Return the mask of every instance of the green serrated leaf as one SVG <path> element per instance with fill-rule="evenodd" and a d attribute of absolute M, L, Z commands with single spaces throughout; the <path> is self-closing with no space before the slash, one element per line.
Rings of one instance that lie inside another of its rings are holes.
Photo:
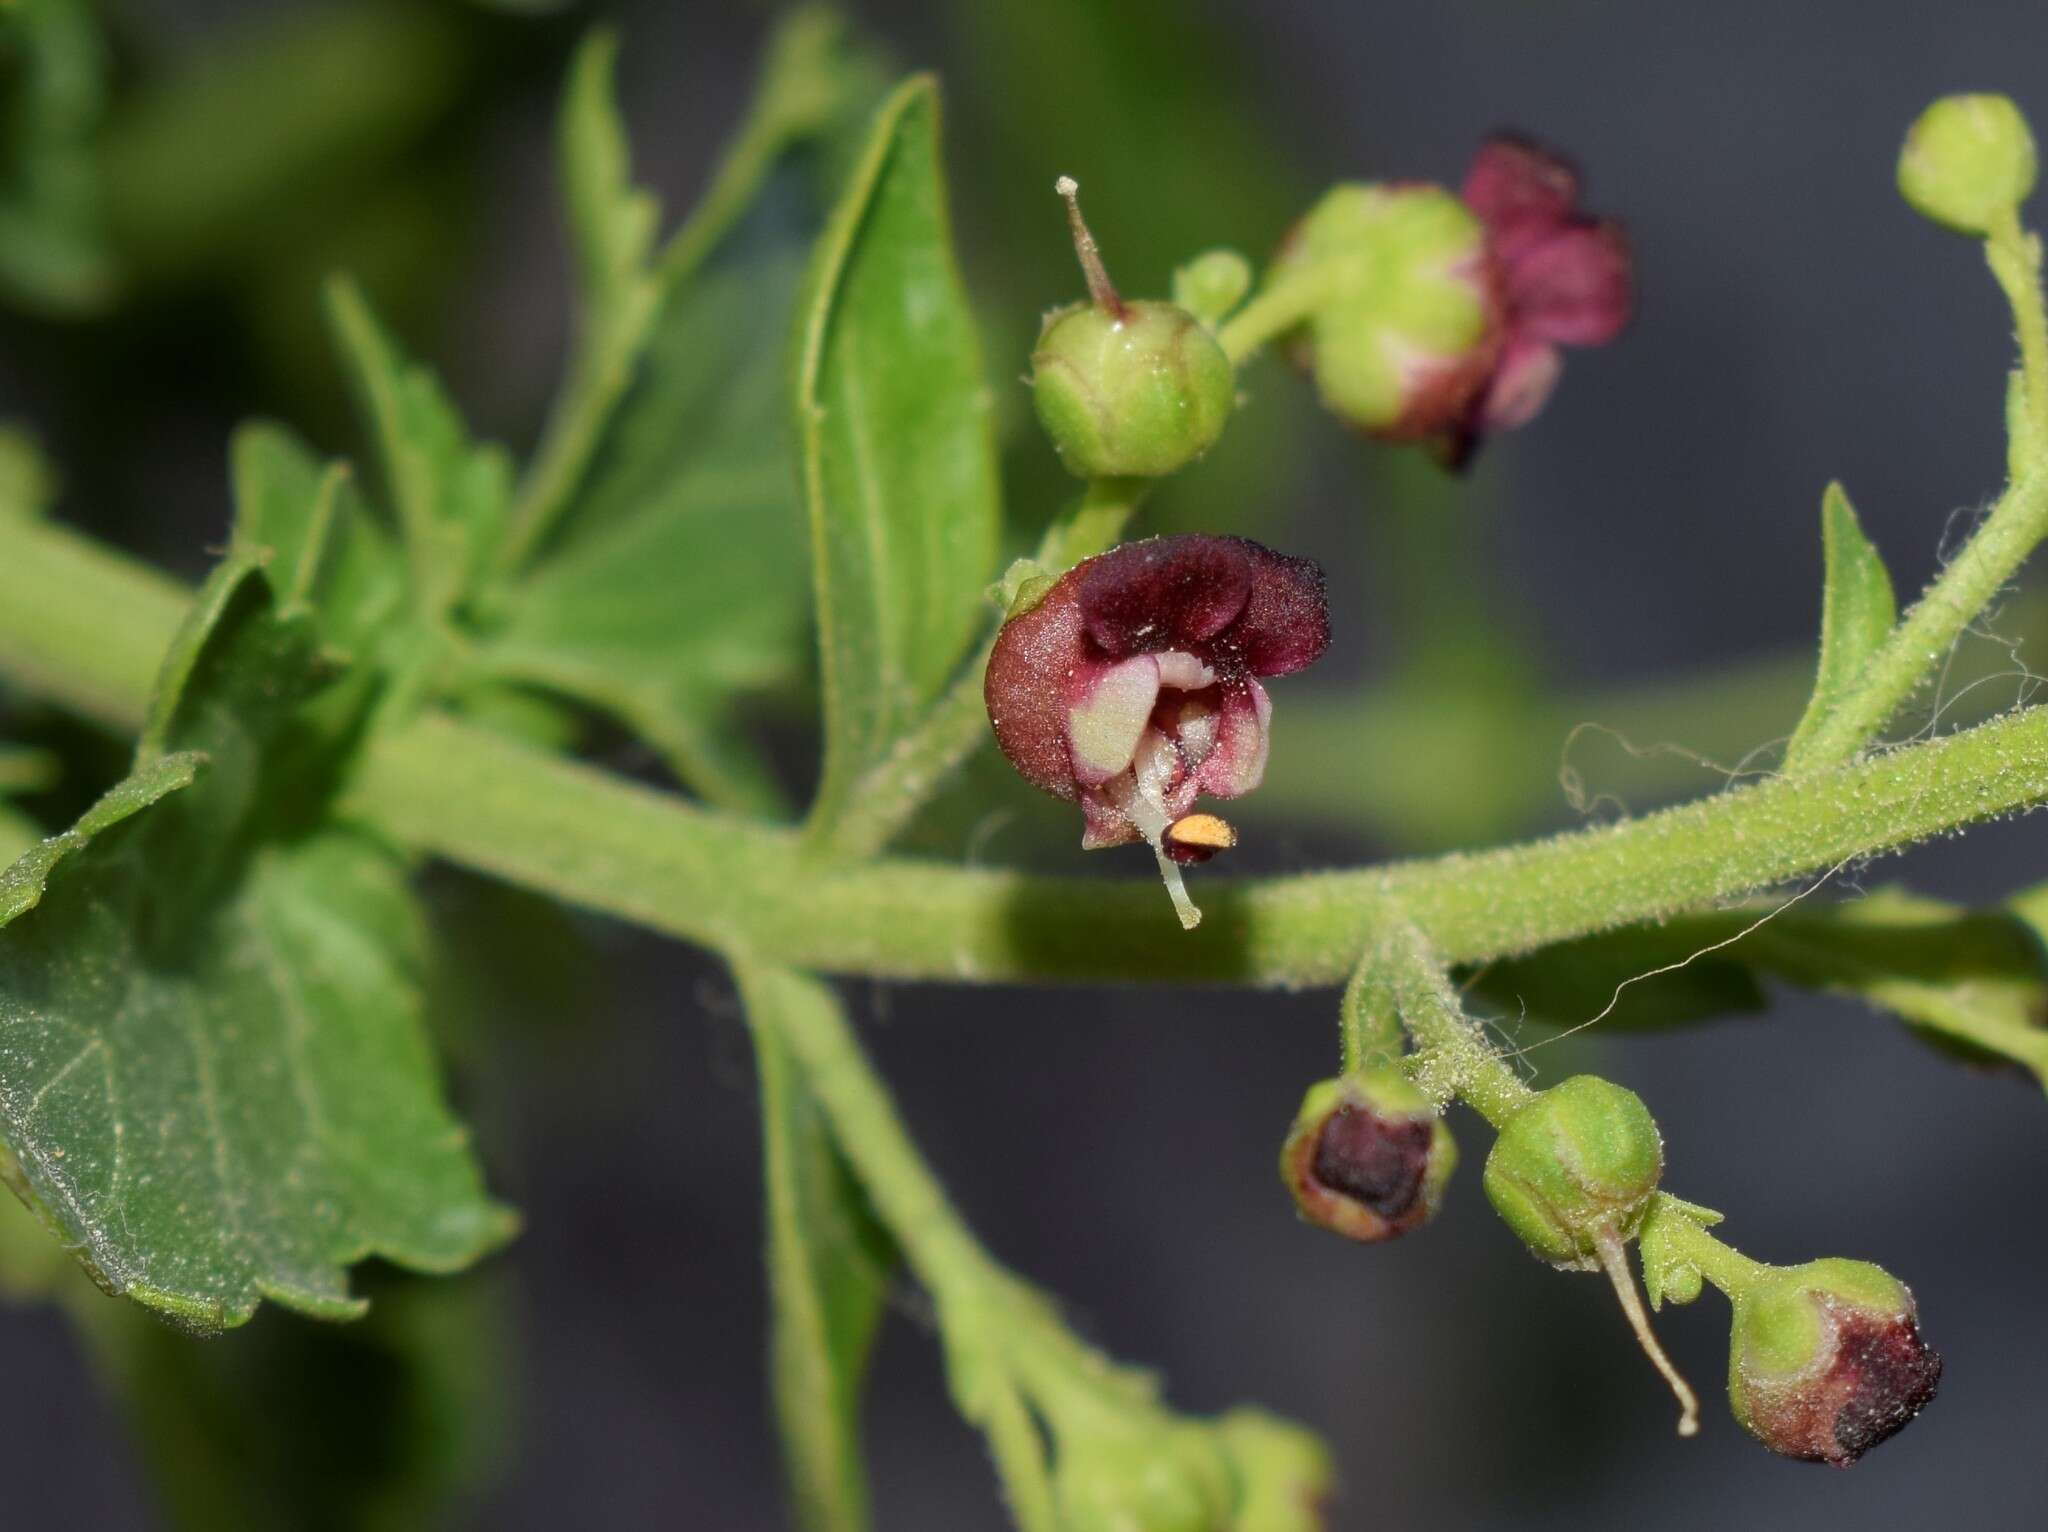
<path fill-rule="evenodd" d="M 1811 739 L 1824 719 L 1849 692 L 1866 663 L 1890 633 L 1897 616 L 1893 586 L 1880 554 L 1864 535 L 1850 501 L 1840 483 L 1831 483 L 1824 494 L 1822 510 L 1825 576 L 1819 661 L 1813 692 L 1786 751 L 1783 769 L 1789 773 L 1803 768 Z"/>
<path fill-rule="evenodd" d="M 810 1532 L 856 1532 L 868 1524 L 866 1477 L 860 1450 L 859 1405 L 861 1388 L 895 1260 L 893 1247 L 833 1143 L 824 1116 L 779 1035 L 777 1019 L 796 1008 L 838 1007 L 830 988 L 802 974 L 742 962 L 734 964 L 755 1045 L 763 1121 L 772 1322 L 771 1375 L 797 1522 Z"/>
<path fill-rule="evenodd" d="M 52 312 L 76 313 L 101 307 L 113 296 L 117 275 L 103 226 L 98 137 L 105 106 L 105 48 L 93 7 L 82 0 L 19 0 L 0 10 L 0 78 L 8 87 L 0 100 L 0 286 L 24 303 Z"/>
<path fill-rule="evenodd" d="M 357 1314 L 343 1268 L 372 1253 L 421 1270 L 456 1270 L 510 1235 L 512 1217 L 485 1197 L 465 1136 L 441 1102 L 422 1020 L 423 934 L 401 862 L 383 846 L 322 817 L 336 763 L 301 707 L 325 682 L 311 613 L 283 614 L 254 554 L 232 555 L 206 584 L 167 659 L 134 770 L 65 834 L 43 843 L 0 878 L 0 1136 L 16 1167 L 15 1182 L 101 1284 L 198 1329 L 241 1323 L 264 1296 L 327 1318 Z"/>
<path fill-rule="evenodd" d="M 953 255 L 940 168 L 938 89 L 933 79 L 919 76 L 897 89 L 878 114 L 866 152 L 819 245 L 799 337 L 797 393 L 821 655 L 825 736 L 823 777 L 809 822 L 814 833 L 832 823 L 859 777 L 879 761 L 950 678 L 984 617 L 980 597 L 996 559 L 1000 504 L 990 425 L 991 402 L 967 297 Z"/>
<path fill-rule="evenodd" d="M 397 515 L 412 572 L 415 606 L 425 615 L 438 616 L 451 610 L 471 591 L 504 528 L 511 483 L 510 457 L 494 444 L 474 444 L 461 417 L 430 370 L 407 359 L 373 314 L 361 292 L 347 279 L 335 279 L 327 293 L 330 318 L 379 455 L 387 491 Z"/>
<path fill-rule="evenodd" d="M 281 426 L 257 421 L 238 428 L 230 443 L 231 480 L 235 503 L 235 546 L 267 559 L 288 610 L 304 605 L 315 612 L 323 641 L 351 655 L 370 651 L 400 615 L 404 600 L 404 570 L 386 532 L 368 516 L 344 463 L 323 464 L 296 436 Z"/>
<path fill-rule="evenodd" d="M 573 363 L 556 416 L 523 489 L 501 562 L 518 569 L 531 553 L 544 555 L 508 597 L 502 625 L 478 651 L 478 666 L 501 679 L 543 687 L 605 711 L 654 747 L 679 780 L 718 805 L 765 815 L 783 811 L 780 789 L 734 719 L 737 698 L 796 687 L 808 669 L 808 593 L 783 366 L 804 257 L 825 216 L 812 151 L 836 135 L 853 102 L 866 95 L 866 70 L 846 53 L 839 23 L 807 9 L 779 26 L 745 123 L 698 210 L 656 258 L 647 250 L 652 201 L 630 187 L 624 140 L 610 98 L 610 45 L 594 40 L 577 60 L 563 117 L 565 167 L 583 269 L 586 333 L 581 344 L 604 358 Z"/>

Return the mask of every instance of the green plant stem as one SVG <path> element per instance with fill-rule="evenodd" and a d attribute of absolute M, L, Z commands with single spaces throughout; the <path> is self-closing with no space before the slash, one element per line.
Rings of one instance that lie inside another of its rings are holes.
<path fill-rule="evenodd" d="M 995 637 L 993 631 L 917 726 L 849 794 L 846 809 L 814 844 L 822 859 L 854 861 L 871 857 L 886 848 L 967 756 L 990 739 L 982 682 Z M 1116 543 L 1149 487 L 1149 481 L 1106 478 L 1091 480 L 1080 499 L 1049 526 L 1034 557 L 1048 572 L 1059 573 Z"/>
<path fill-rule="evenodd" d="M 1404 1050 L 1405 1035 L 1399 1014 L 1384 981 L 1384 964 L 1377 945 L 1367 950 L 1348 981 L 1340 1002 L 1340 1042 L 1343 1073 L 1397 1063 Z"/>
<path fill-rule="evenodd" d="M 1468 1103 L 1498 1130 L 1536 1095 L 1487 1040 L 1481 1028 L 1467 1016 L 1443 969 L 1419 931 L 1391 911 L 1370 959 L 1386 997 L 1417 1045 L 1410 1070 L 1419 1085 L 1443 1106 L 1454 1096 Z"/>
<path fill-rule="evenodd" d="M 1680 1213 L 1664 1213 L 1659 1216 L 1660 1230 L 1670 1252 L 1697 1269 L 1704 1278 L 1732 1299 L 1747 1291 L 1773 1268 L 1751 1258 L 1719 1239 L 1707 1228 Z M 1659 1193 L 1659 1201 L 1665 1200 L 1668 1194 Z"/>
<path fill-rule="evenodd" d="M 1263 290 L 1221 326 L 1217 333 L 1218 342 L 1233 365 L 1240 367 L 1268 342 L 1296 327 L 1322 302 L 1329 288 L 1325 274 L 1311 267 L 1290 273 Z"/>
<path fill-rule="evenodd" d="M 416 849 L 684 939 L 819 971 L 988 983 L 1109 979 L 1333 986 L 1348 978 L 1372 914 L 1392 899 L 1447 965 L 1475 963 L 1772 886 L 2048 798 L 2048 709 L 2034 709 L 1831 771 L 1759 783 L 1640 818 L 1479 854 L 1212 886 L 1201 931 L 1181 933 L 1154 881 L 1052 878 L 896 858 L 839 870 L 807 860 L 795 832 L 733 819 L 445 717 L 428 714 L 368 744 L 346 807 Z M 0 555 L 0 676 L 121 728 L 139 725 L 155 666 L 186 604 L 164 579 L 55 525 L 9 527 Z"/>
<path fill-rule="evenodd" d="M 2048 442 L 2048 305 L 2044 305 L 2041 283 L 2041 255 L 2039 239 L 2023 230 L 2015 208 L 2006 210 L 1994 224 L 1985 246 L 1986 261 L 2012 309 L 2035 442 Z"/>
<path fill-rule="evenodd" d="M 1853 691 L 1819 724 L 1798 764 L 1802 771 L 1824 770 L 1850 760 L 1870 744 L 1908 698 L 1933 675 L 1962 633 L 1981 613 L 2048 532 L 2048 464 L 2037 463 L 2005 492 L 1980 528 L 1867 662 Z"/>

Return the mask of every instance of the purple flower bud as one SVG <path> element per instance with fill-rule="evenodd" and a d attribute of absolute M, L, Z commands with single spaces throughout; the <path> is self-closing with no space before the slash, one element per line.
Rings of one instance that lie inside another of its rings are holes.
<path fill-rule="evenodd" d="M 1765 1445 L 1784 1456 L 1845 1466 L 1910 1423 L 1933 1397 L 1943 1368 L 1939 1357 L 1920 1337 L 1914 1300 L 1904 1285 L 1869 1263 L 1828 1258 L 1773 1273 L 1736 1299 L 1730 1365 L 1730 1400 L 1739 1421 Z"/>
<path fill-rule="evenodd" d="M 1466 461 L 1486 434 L 1523 425 L 1540 411 L 1562 370 L 1558 346 L 1601 346 L 1617 337 L 1632 315 L 1634 296 L 1632 257 L 1621 224 L 1578 211 L 1579 179 L 1569 162 L 1530 141 L 1502 134 L 1486 141 L 1474 159 L 1462 191 L 1463 201 L 1484 225 L 1500 315 L 1500 331 L 1489 374 L 1439 436 L 1442 452 L 1454 465 Z"/>
<path fill-rule="evenodd" d="M 999 635 L 986 672 L 985 697 L 999 747 L 1025 778 L 1049 794 L 1080 803 L 1085 822 L 1084 846 L 1091 849 L 1144 839 L 1166 864 L 1202 861 L 1230 840 L 1219 820 L 1183 837 L 1171 833 L 1202 794 L 1228 799 L 1252 791 L 1264 775 L 1271 704 L 1259 680 L 1301 669 L 1320 655 L 1329 641 L 1322 572 L 1310 561 L 1285 557 L 1246 539 L 1191 535 L 1130 543 L 1079 564 L 1055 582 L 1035 605 L 1012 616 Z"/>

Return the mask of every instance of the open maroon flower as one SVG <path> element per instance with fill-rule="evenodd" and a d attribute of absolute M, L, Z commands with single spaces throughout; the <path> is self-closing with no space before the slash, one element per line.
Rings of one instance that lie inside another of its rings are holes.
<path fill-rule="evenodd" d="M 985 696 L 998 745 L 1025 778 L 1046 792 L 1080 803 L 1085 819 L 1084 846 L 1093 849 L 1142 839 L 1153 846 L 1186 926 L 1199 919 L 1183 890 L 1177 864 L 1201 861 L 1235 840 L 1227 823 L 1190 812 L 1198 795 L 1235 798 L 1258 786 L 1266 763 L 1270 701 L 1259 680 L 1304 668 L 1328 646 L 1328 621 L 1321 570 L 1309 560 L 1289 558 L 1241 538 L 1189 535 L 1131 543 L 1080 563 L 1051 585 L 1036 604 L 1011 616 L 998 637 L 986 673 Z"/>
<path fill-rule="evenodd" d="M 1485 434 L 1526 424 L 1542 409 L 1561 372 L 1560 346 L 1597 346 L 1613 340 L 1629 322 L 1634 302 L 1632 258 L 1623 226 L 1578 211 L 1579 179 L 1571 163 L 1530 141 L 1511 135 L 1497 135 L 1481 145 L 1462 188 L 1462 200 L 1483 224 L 1498 299 L 1500 330 L 1487 375 L 1442 439 L 1445 456 L 1455 464 L 1465 462 Z"/>

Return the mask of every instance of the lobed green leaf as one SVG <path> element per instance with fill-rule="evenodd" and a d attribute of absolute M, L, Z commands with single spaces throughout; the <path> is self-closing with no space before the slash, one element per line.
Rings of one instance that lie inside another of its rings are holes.
<path fill-rule="evenodd" d="M 422 1270 L 456 1270 L 509 1236 L 512 1217 L 485 1197 L 466 1136 L 442 1103 L 423 1022 L 424 934 L 401 861 L 384 845 L 325 818 L 344 731 L 307 702 L 333 690 L 310 607 L 281 603 L 257 552 L 244 548 L 214 572 L 167 656 L 133 772 L 64 834 L 44 842 L 0 876 L 0 1126 L 14 1185 L 102 1285 L 201 1330 L 241 1323 L 264 1296 L 328 1318 L 357 1314 L 343 1268 L 372 1253 Z M 297 562 L 273 566 L 283 591 L 307 591 L 326 550 L 307 535 Z"/>
<path fill-rule="evenodd" d="M 923 76 L 901 86 L 880 109 L 865 154 L 819 245 L 799 337 L 797 396 L 820 645 L 825 736 L 823 777 L 809 820 L 814 836 L 834 823 L 861 775 L 876 764 L 951 678 L 984 616 L 980 594 L 996 561 L 1000 506 L 986 385 L 971 313 L 952 251 L 939 159 L 937 85 Z"/>

